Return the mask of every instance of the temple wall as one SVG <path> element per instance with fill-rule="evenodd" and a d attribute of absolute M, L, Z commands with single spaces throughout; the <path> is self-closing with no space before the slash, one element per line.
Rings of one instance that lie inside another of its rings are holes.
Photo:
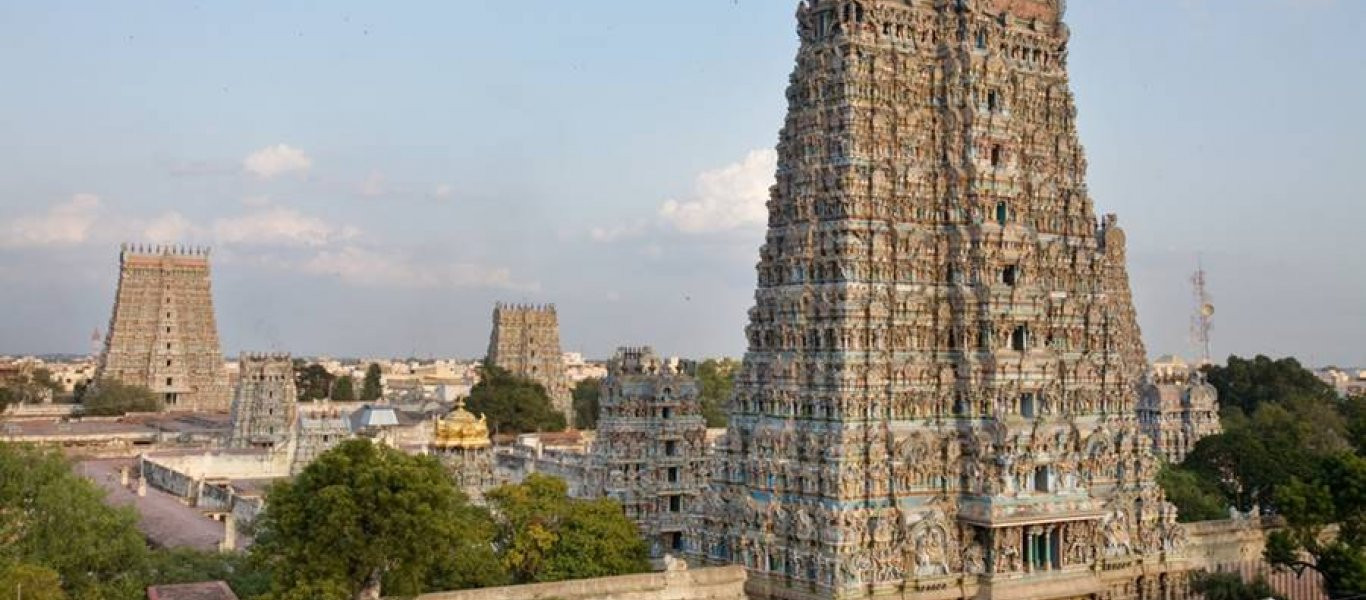
<path fill-rule="evenodd" d="M 730 566 L 577 580 L 426 594 L 418 596 L 418 600 L 538 600 L 554 598 L 560 600 L 744 600 L 745 570 L 738 566 Z"/>

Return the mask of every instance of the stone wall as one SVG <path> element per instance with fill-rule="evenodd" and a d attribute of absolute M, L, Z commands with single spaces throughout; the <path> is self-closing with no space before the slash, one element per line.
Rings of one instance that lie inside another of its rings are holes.
<path fill-rule="evenodd" d="M 744 600 L 745 573 L 743 568 L 734 566 L 685 570 L 673 570 L 665 572 L 491 588 L 419 595 L 418 600 L 544 600 L 552 598 L 560 600 Z"/>

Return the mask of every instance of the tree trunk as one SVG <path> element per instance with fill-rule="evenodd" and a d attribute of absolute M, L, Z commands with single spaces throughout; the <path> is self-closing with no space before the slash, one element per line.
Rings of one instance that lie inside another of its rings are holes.
<path fill-rule="evenodd" d="M 354 596 L 354 600 L 380 600 L 381 596 L 381 584 L 382 574 L 380 569 L 374 569 L 367 578 L 364 585 Z"/>

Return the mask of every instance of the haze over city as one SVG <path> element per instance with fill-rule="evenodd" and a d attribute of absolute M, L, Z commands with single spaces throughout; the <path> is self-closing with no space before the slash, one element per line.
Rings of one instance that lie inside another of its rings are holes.
<path fill-rule="evenodd" d="M 602 357 L 622 342 L 649 342 L 669 354 L 739 356 L 752 295 L 787 81 L 797 45 L 789 1 L 710 0 L 672 3 L 460 2 L 423 9 L 355 3 L 276 7 L 263 19 L 263 4 L 39 3 L 0 6 L 0 33 L 10 44 L 0 63 L 8 75 L 0 140 L 0 353 L 87 352 L 91 329 L 107 327 L 121 241 L 212 245 L 216 310 L 225 354 L 245 349 L 353 356 L 483 354 L 494 300 L 557 303 L 564 348 Z M 1293 355 L 1310 364 L 1366 365 L 1364 255 L 1351 245 L 1366 221 L 1358 211 L 1366 176 L 1355 163 L 1365 149 L 1366 48 L 1356 42 L 1366 5 L 1338 0 L 1079 0 L 1069 3 L 1072 76 L 1097 212 L 1118 214 L 1128 234 L 1130 274 L 1147 351 L 1189 354 L 1190 274 L 1203 259 L 1216 305 L 1214 355 Z"/>

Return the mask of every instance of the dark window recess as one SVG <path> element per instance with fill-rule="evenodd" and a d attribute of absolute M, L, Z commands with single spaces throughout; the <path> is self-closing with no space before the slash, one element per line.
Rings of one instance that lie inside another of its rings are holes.
<path fill-rule="evenodd" d="M 1005 285 L 1014 286 L 1018 283 L 1020 268 L 1016 265 L 1007 265 L 1002 272 L 1001 280 Z"/>
<path fill-rule="evenodd" d="M 1005 225 L 1007 223 L 1009 212 L 1007 204 L 1003 201 L 997 203 L 995 214 L 997 222 L 1001 225 Z"/>
<path fill-rule="evenodd" d="M 1028 348 L 1029 336 L 1027 327 L 1023 326 L 1019 326 L 1012 332 L 1011 341 L 1011 346 L 1013 350 L 1020 352 L 1026 351 Z"/>

